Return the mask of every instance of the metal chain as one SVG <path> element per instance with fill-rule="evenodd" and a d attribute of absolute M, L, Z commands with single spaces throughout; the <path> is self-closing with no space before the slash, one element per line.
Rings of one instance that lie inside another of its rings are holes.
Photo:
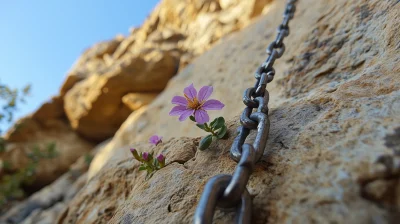
<path fill-rule="evenodd" d="M 282 24 L 278 28 L 278 34 L 276 38 L 267 48 L 268 58 L 257 70 L 255 74 L 256 82 L 255 86 L 247 89 L 244 93 L 243 97 L 243 101 L 246 107 L 241 115 L 240 119 L 242 126 L 238 128 L 239 134 L 235 139 L 230 150 L 231 158 L 239 163 L 232 175 L 222 174 L 212 177 L 206 184 L 194 216 L 194 224 L 211 224 L 216 207 L 223 208 L 237 208 L 236 223 L 246 224 L 251 222 L 251 208 L 252 204 L 250 196 L 246 186 L 256 163 L 262 158 L 267 141 L 270 123 L 268 117 L 268 108 L 269 94 L 266 88 L 267 84 L 273 80 L 275 73 L 273 66 L 276 59 L 280 58 L 283 54 L 285 50 L 285 46 L 283 42 L 284 38 L 289 35 L 289 22 L 294 16 L 296 0 L 288 0 L 285 10 Z M 257 129 L 257 135 L 252 145 L 244 142 L 252 129 Z M 252 111 L 257 108 L 256 112 Z"/>

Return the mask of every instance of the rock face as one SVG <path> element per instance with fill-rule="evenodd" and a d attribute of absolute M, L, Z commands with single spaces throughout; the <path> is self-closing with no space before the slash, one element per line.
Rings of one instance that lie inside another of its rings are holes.
<path fill-rule="evenodd" d="M 59 155 L 54 159 L 41 161 L 35 176 L 36 180 L 32 186 L 28 186 L 31 193 L 50 183 L 63 174 L 76 159 L 92 150 L 94 143 L 100 142 L 114 135 L 120 126 L 133 111 L 138 114 L 145 110 L 145 106 L 152 102 L 165 87 L 170 79 L 196 57 L 208 49 L 225 35 L 241 29 L 247 25 L 251 20 L 260 15 L 271 0 L 228 1 L 210 0 L 181 1 L 173 0 L 163 0 L 140 28 L 132 28 L 129 35 L 125 37 L 120 35 L 110 40 L 96 44 L 85 51 L 68 73 L 59 95 L 42 105 L 36 112 L 18 121 L 13 129 L 8 132 L 6 137 L 7 151 L 0 154 L 0 164 L 4 161 L 10 161 L 14 166 L 13 172 L 22 168 L 28 163 L 27 154 L 31 153 L 36 146 L 42 149 L 54 143 Z M 4 173 L 4 168 L 0 165 L 0 178 Z M 113 148 L 111 143 L 106 149 Z M 103 166 L 98 162 L 98 168 Z"/>
<path fill-rule="evenodd" d="M 271 129 L 265 152 L 248 183 L 248 189 L 253 198 L 253 223 L 377 223 L 394 222 L 400 211 L 399 187 L 398 183 L 400 168 L 397 163 L 400 113 L 400 81 L 398 77 L 400 70 L 398 52 L 400 48 L 399 32 L 400 28 L 398 1 L 351 1 L 305 0 L 299 2 L 294 21 L 290 24 L 291 34 L 285 41 L 287 50 L 284 56 L 276 62 L 276 79 L 267 87 L 271 95 L 270 110 Z M 284 1 L 275 1 L 269 6 L 265 16 L 253 25 L 236 34 L 226 38 L 179 73 L 168 85 L 166 89 L 153 103 L 133 113 L 119 130 L 113 139 L 96 157 L 91 166 L 90 180 L 74 198 L 60 217 L 57 223 L 188 223 L 192 221 L 193 214 L 205 184 L 209 178 L 217 174 L 232 173 L 236 165 L 229 157 L 229 149 L 239 125 L 238 116 L 244 107 L 240 101 L 242 91 L 253 84 L 252 73 L 265 57 L 264 48 L 273 40 L 276 28 L 279 24 L 284 7 Z M 228 105 L 222 112 L 225 117 L 235 117 L 228 123 L 230 138 L 212 144 L 210 150 L 196 151 L 199 138 L 170 138 L 174 136 L 195 136 L 200 134 L 190 123 L 178 123 L 177 119 L 168 117 L 170 98 L 192 82 L 198 85 L 212 84 L 216 90 L 213 96 Z M 145 174 L 138 171 L 138 164 L 129 156 L 128 149 L 133 145 L 141 151 L 162 152 L 167 155 L 167 166 L 153 175 L 149 180 L 145 180 Z M 156 147 L 150 147 L 142 142 L 155 132 L 170 140 Z M 214 216 L 216 223 L 232 223 L 234 213 L 219 211 Z M 377 159 L 384 165 L 374 163 Z M 254 131 L 249 138 L 254 139 Z"/>
<path fill-rule="evenodd" d="M 68 203 L 85 184 L 87 179 L 86 174 L 91 161 L 92 156 L 106 143 L 101 143 L 88 154 L 81 157 L 72 165 L 70 167 L 69 171 L 64 174 L 50 185 L 42 189 L 31 196 L 26 200 L 18 204 L 8 211 L 7 213 L 0 217 L 0 223 L 18 223 L 31 224 L 35 223 L 46 224 L 52 224 L 56 220 L 60 213 L 64 210 Z"/>
<path fill-rule="evenodd" d="M 65 97 L 65 111 L 73 129 L 86 138 L 97 141 L 101 141 L 112 136 L 129 115 L 132 108 L 136 111 L 139 104 L 128 108 L 122 98 L 128 94 L 157 94 L 163 90 L 170 79 L 196 56 L 202 53 L 218 40 L 227 34 L 240 29 L 247 25 L 251 19 L 261 14 L 265 5 L 271 1 L 267 0 L 233 1 L 220 1 L 216 0 L 198 1 L 163 0 L 140 28 L 132 29 L 131 34 L 126 37 L 119 36 L 112 40 L 97 44 L 86 51 L 71 70 L 61 89 L 61 95 Z M 149 103 L 149 98 L 145 98 L 142 102 Z"/>
<path fill-rule="evenodd" d="M 122 102 L 122 97 L 128 93 L 133 92 L 152 92 L 161 91 L 169 80 L 176 72 L 178 60 L 173 57 L 170 53 L 157 50 L 151 50 L 138 55 L 126 55 L 121 62 L 112 64 L 108 71 L 103 74 L 98 74 L 92 75 L 86 79 L 74 85 L 74 87 L 66 93 L 65 100 L 65 110 L 73 128 L 87 138 L 95 140 L 103 140 L 113 135 L 122 123 L 131 112 Z"/>
<path fill-rule="evenodd" d="M 70 171 L 49 187 L 51 194 L 37 193 L 1 218 L 11 223 L 190 223 L 207 179 L 218 174 L 232 174 L 237 164 L 229 158 L 229 150 L 239 125 L 239 116 L 244 107 L 241 101 L 242 92 L 254 84 L 253 72 L 266 58 L 265 48 L 274 38 L 284 10 L 284 1 L 271 1 L 201 0 L 193 1 L 163 0 L 141 28 L 133 29 L 129 36 L 101 43 L 86 51 L 71 71 L 61 90 L 61 97 L 43 106 L 29 121 L 39 119 L 41 128 L 45 118 L 63 116 L 62 104 L 74 130 L 89 139 L 100 140 L 116 133 L 111 141 L 101 146 L 87 173 L 80 172 L 78 178 Z M 354 1 L 304 0 L 298 2 L 295 18 L 290 24 L 291 33 L 285 41 L 286 53 L 275 63 L 276 79 L 266 87 L 270 93 L 270 133 L 263 157 L 256 166 L 247 186 L 253 200 L 252 223 L 394 223 L 400 218 L 400 151 L 399 147 L 400 131 L 400 57 L 399 20 L 400 4 L 394 0 L 358 0 Z M 169 117 L 168 113 L 172 107 L 170 100 L 192 82 L 198 88 L 204 85 L 214 85 L 213 98 L 221 100 L 226 106 L 222 111 L 209 113 L 214 117 L 222 115 L 228 119 L 229 138 L 213 143 L 207 151 L 198 151 L 197 146 L 203 133 L 190 122 L 178 122 L 177 117 Z M 167 165 L 147 180 L 128 150 L 133 146 L 142 152 L 146 151 L 165 154 Z M 25 135 L 35 140 L 42 130 L 31 128 L 8 135 L 11 140 L 27 142 Z M 214 217 L 215 223 L 232 223 L 235 213 L 218 210 Z M 221 40 L 217 45 L 209 47 L 223 35 L 242 28 L 254 17 L 262 13 L 266 14 L 250 26 Z M 146 141 L 153 133 L 163 136 L 164 143 L 151 147 Z M 74 133 L 69 142 L 78 143 L 80 138 Z M 145 82 L 152 79 L 161 81 L 147 86 Z M 65 130 L 61 139 L 72 134 Z M 256 133 L 252 132 L 248 139 L 253 141 Z M 149 101 L 162 90 L 154 101 Z M 64 190 L 66 185 L 71 186 L 70 190 Z"/>
<path fill-rule="evenodd" d="M 54 97 L 52 100 L 42 105 L 36 112 L 31 115 L 21 119 L 14 126 L 5 136 L 6 146 L 6 151 L 0 155 L 1 160 L 11 162 L 13 170 L 18 170 L 27 165 L 28 161 L 28 155 L 32 150 L 36 146 L 43 150 L 50 144 L 55 144 L 55 149 L 57 154 L 55 158 L 49 159 L 42 159 L 38 165 L 35 175 L 35 180 L 30 189 L 39 189 L 57 179 L 58 177 L 69 169 L 70 165 L 74 163 L 78 158 L 92 150 L 93 144 L 79 137 L 70 127 L 64 116 L 63 103 L 61 97 Z"/>
<path fill-rule="evenodd" d="M 122 102 L 133 111 L 137 111 L 138 110 L 142 107 L 149 104 L 150 103 L 156 98 L 158 94 L 156 93 L 131 93 L 126 95 L 122 98 Z"/>

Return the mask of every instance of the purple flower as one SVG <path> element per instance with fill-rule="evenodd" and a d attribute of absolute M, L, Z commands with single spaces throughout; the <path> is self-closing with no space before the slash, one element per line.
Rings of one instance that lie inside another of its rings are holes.
<path fill-rule="evenodd" d="M 165 165 L 165 158 L 163 154 L 159 154 L 157 157 L 157 161 L 159 162 L 160 168 L 163 168 Z"/>
<path fill-rule="evenodd" d="M 213 99 L 208 100 L 213 91 L 213 86 L 204 86 L 199 90 L 199 94 L 192 84 L 184 89 L 184 96 L 174 96 L 171 102 L 177 105 L 170 111 L 169 115 L 174 116 L 179 116 L 179 121 L 185 121 L 189 116 L 194 115 L 195 119 L 198 124 L 203 124 L 209 121 L 209 117 L 207 111 L 208 110 L 221 110 L 224 106 L 224 104 L 217 100 Z"/>
<path fill-rule="evenodd" d="M 144 152 L 142 155 L 143 160 L 146 161 L 148 160 L 149 154 L 148 152 Z"/>
<path fill-rule="evenodd" d="M 130 148 L 130 151 L 133 153 L 137 153 L 137 150 L 134 148 Z"/>
<path fill-rule="evenodd" d="M 161 163 L 164 162 L 165 158 L 163 155 L 164 154 L 161 154 L 157 156 L 158 163 L 159 162 Z"/>
<path fill-rule="evenodd" d="M 160 136 L 154 135 L 150 137 L 149 142 L 150 143 L 155 145 L 156 146 L 161 143 L 162 143 L 162 137 Z"/>

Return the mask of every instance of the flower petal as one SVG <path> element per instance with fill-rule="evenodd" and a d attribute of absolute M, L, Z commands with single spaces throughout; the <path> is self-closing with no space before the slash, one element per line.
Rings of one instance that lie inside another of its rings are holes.
<path fill-rule="evenodd" d="M 202 110 L 196 110 L 194 115 L 195 119 L 198 124 L 203 124 L 209 121 L 209 116 L 206 111 Z"/>
<path fill-rule="evenodd" d="M 144 152 L 142 155 L 143 160 L 147 161 L 148 159 L 149 153 L 148 152 Z"/>
<path fill-rule="evenodd" d="M 159 162 L 163 162 L 165 159 L 164 155 L 163 154 L 159 154 L 157 157 L 157 159 Z"/>
<path fill-rule="evenodd" d="M 211 86 L 204 86 L 199 90 L 198 97 L 198 101 L 201 102 L 202 102 L 208 99 L 212 93 L 213 91 L 213 87 Z"/>
<path fill-rule="evenodd" d="M 155 135 L 151 136 L 149 139 L 149 143 L 151 143 L 155 145 L 157 145 L 157 144 L 161 139 L 159 136 Z"/>
<path fill-rule="evenodd" d="M 187 106 L 187 102 L 186 98 L 185 98 L 181 96 L 174 96 L 172 99 L 171 103 L 174 104 L 185 106 Z"/>
<path fill-rule="evenodd" d="M 184 88 L 184 94 L 189 98 L 192 100 L 197 97 L 197 92 L 193 85 L 193 84 L 189 85 L 188 87 Z"/>
<path fill-rule="evenodd" d="M 176 106 L 173 108 L 172 109 L 169 113 L 170 116 L 175 116 L 183 114 L 186 110 L 186 107 L 184 106 L 179 105 L 177 106 Z"/>
<path fill-rule="evenodd" d="M 181 115 L 179 118 L 179 121 L 183 121 L 187 119 L 190 115 L 192 115 L 194 110 L 190 109 L 186 109 Z"/>
<path fill-rule="evenodd" d="M 208 100 L 202 105 L 202 109 L 207 110 L 221 110 L 225 105 L 219 101 L 214 99 L 210 99 L 212 100 Z"/>

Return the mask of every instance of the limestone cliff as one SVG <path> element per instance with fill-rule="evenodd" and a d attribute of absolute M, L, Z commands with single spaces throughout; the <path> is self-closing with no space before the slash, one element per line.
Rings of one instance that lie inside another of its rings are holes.
<path fill-rule="evenodd" d="M 141 27 L 132 29 L 128 37 L 118 36 L 111 40 L 98 43 L 86 50 L 69 71 L 65 81 L 61 87 L 60 94 L 42 105 L 34 114 L 20 120 L 6 135 L 7 147 L 6 153 L 0 154 L 0 159 L 4 161 L 11 161 L 16 171 L 27 164 L 28 159 L 26 155 L 36 146 L 43 147 L 47 144 L 54 143 L 58 152 L 58 157 L 40 164 L 36 172 L 35 189 L 40 188 L 50 183 L 66 171 L 75 160 L 91 151 L 95 143 L 101 142 L 113 136 L 120 126 L 131 113 L 150 103 L 165 87 L 170 79 L 176 74 L 179 69 L 183 69 L 191 60 L 208 49 L 221 38 L 225 35 L 241 29 L 245 26 L 254 18 L 260 15 L 269 0 L 254 0 L 246 1 L 226 0 L 222 1 L 216 0 L 198 1 L 163 0 L 154 10 Z M 0 167 L 0 178 L 2 173 Z"/>
<path fill-rule="evenodd" d="M 270 133 L 264 155 L 258 164 L 247 186 L 253 199 L 253 223 L 395 223 L 400 213 L 400 163 L 399 150 L 400 128 L 400 37 L 400 3 L 395 0 L 336 0 L 299 0 L 294 20 L 290 23 L 291 33 L 285 41 L 286 53 L 275 63 L 276 79 L 266 87 L 270 93 Z M 177 45 L 180 50 L 172 52 L 159 45 L 149 52 L 126 54 L 144 61 L 147 54 L 156 55 L 158 64 L 171 59 L 179 72 L 171 80 L 153 89 L 157 92 L 166 87 L 149 105 L 135 109 L 124 122 L 109 142 L 100 146 L 88 172 L 82 176 L 88 182 L 76 181 L 72 186 L 81 186 L 67 197 L 49 206 L 37 206 L 35 213 L 25 204 L 21 204 L 17 211 L 30 211 L 28 215 L 18 216 L 14 209 L 2 218 L 22 223 L 51 223 L 55 220 L 47 217 L 57 217 L 57 223 L 190 223 L 195 209 L 205 184 L 210 177 L 223 173 L 231 174 L 237 164 L 229 158 L 229 150 L 239 125 L 239 116 L 244 107 L 241 101 L 242 92 L 254 83 L 253 72 L 266 57 L 265 48 L 274 38 L 285 5 L 285 1 L 239 1 L 206 1 L 196 0 L 174 5 L 173 11 L 163 11 L 164 6 L 175 1 L 163 1 L 140 29 L 131 32 L 139 38 L 130 45 L 132 52 L 140 51 L 147 41 L 153 40 L 146 30 L 156 30 L 171 23 L 173 38 L 185 38 Z M 214 96 L 226 104 L 225 109 L 212 115 L 222 115 L 228 119 L 229 138 L 212 144 L 207 151 L 197 151 L 197 145 L 203 133 L 189 122 L 180 123 L 174 118 L 168 116 L 172 96 L 177 95 L 190 83 L 197 85 L 214 85 Z M 95 72 L 70 73 L 69 79 L 81 81 L 63 87 L 66 113 L 75 131 L 92 140 L 84 126 L 91 128 L 89 117 L 68 115 L 68 99 L 86 99 L 79 105 L 99 105 L 98 99 L 109 99 L 122 108 L 124 95 L 143 92 L 135 86 L 128 91 L 111 94 L 115 71 L 105 66 L 102 75 Z M 223 38 L 212 46 L 213 37 L 204 43 L 201 36 L 188 36 L 196 32 L 183 24 L 189 20 L 192 26 L 201 16 L 194 19 L 189 15 L 221 15 L 236 8 L 247 9 L 246 13 L 239 13 L 234 21 L 238 28 L 230 29 L 225 34 L 242 27 L 243 22 L 263 12 L 262 16 L 249 26 Z M 139 164 L 132 157 L 128 149 L 133 146 L 141 150 L 166 154 L 167 166 L 154 174 L 149 180 L 145 180 L 145 173 L 138 171 Z M 103 67 L 110 59 L 112 66 L 120 59 L 112 58 L 118 47 L 104 47 L 100 57 L 87 51 L 79 63 Z M 228 211 L 218 211 L 214 217 L 216 223 L 232 223 L 234 214 Z M 165 137 L 161 145 L 151 147 L 145 142 L 152 133 Z M 35 195 L 61 195 L 57 190 L 43 191 Z M 189 52 L 189 64 L 181 68 L 182 56 Z M 143 76 L 159 66 L 146 65 Z M 92 97 L 76 94 L 81 87 Z M 94 106 L 84 106 L 86 116 Z M 113 40 L 120 47 L 126 39 Z M 185 15 L 188 19 L 181 20 L 175 15 Z M 98 140 L 105 138 L 108 134 L 100 133 Z M 115 96 L 115 102 L 109 98 L 108 93 Z M 262 11 L 257 4 L 266 5 Z M 149 55 L 149 64 L 154 63 Z"/>

